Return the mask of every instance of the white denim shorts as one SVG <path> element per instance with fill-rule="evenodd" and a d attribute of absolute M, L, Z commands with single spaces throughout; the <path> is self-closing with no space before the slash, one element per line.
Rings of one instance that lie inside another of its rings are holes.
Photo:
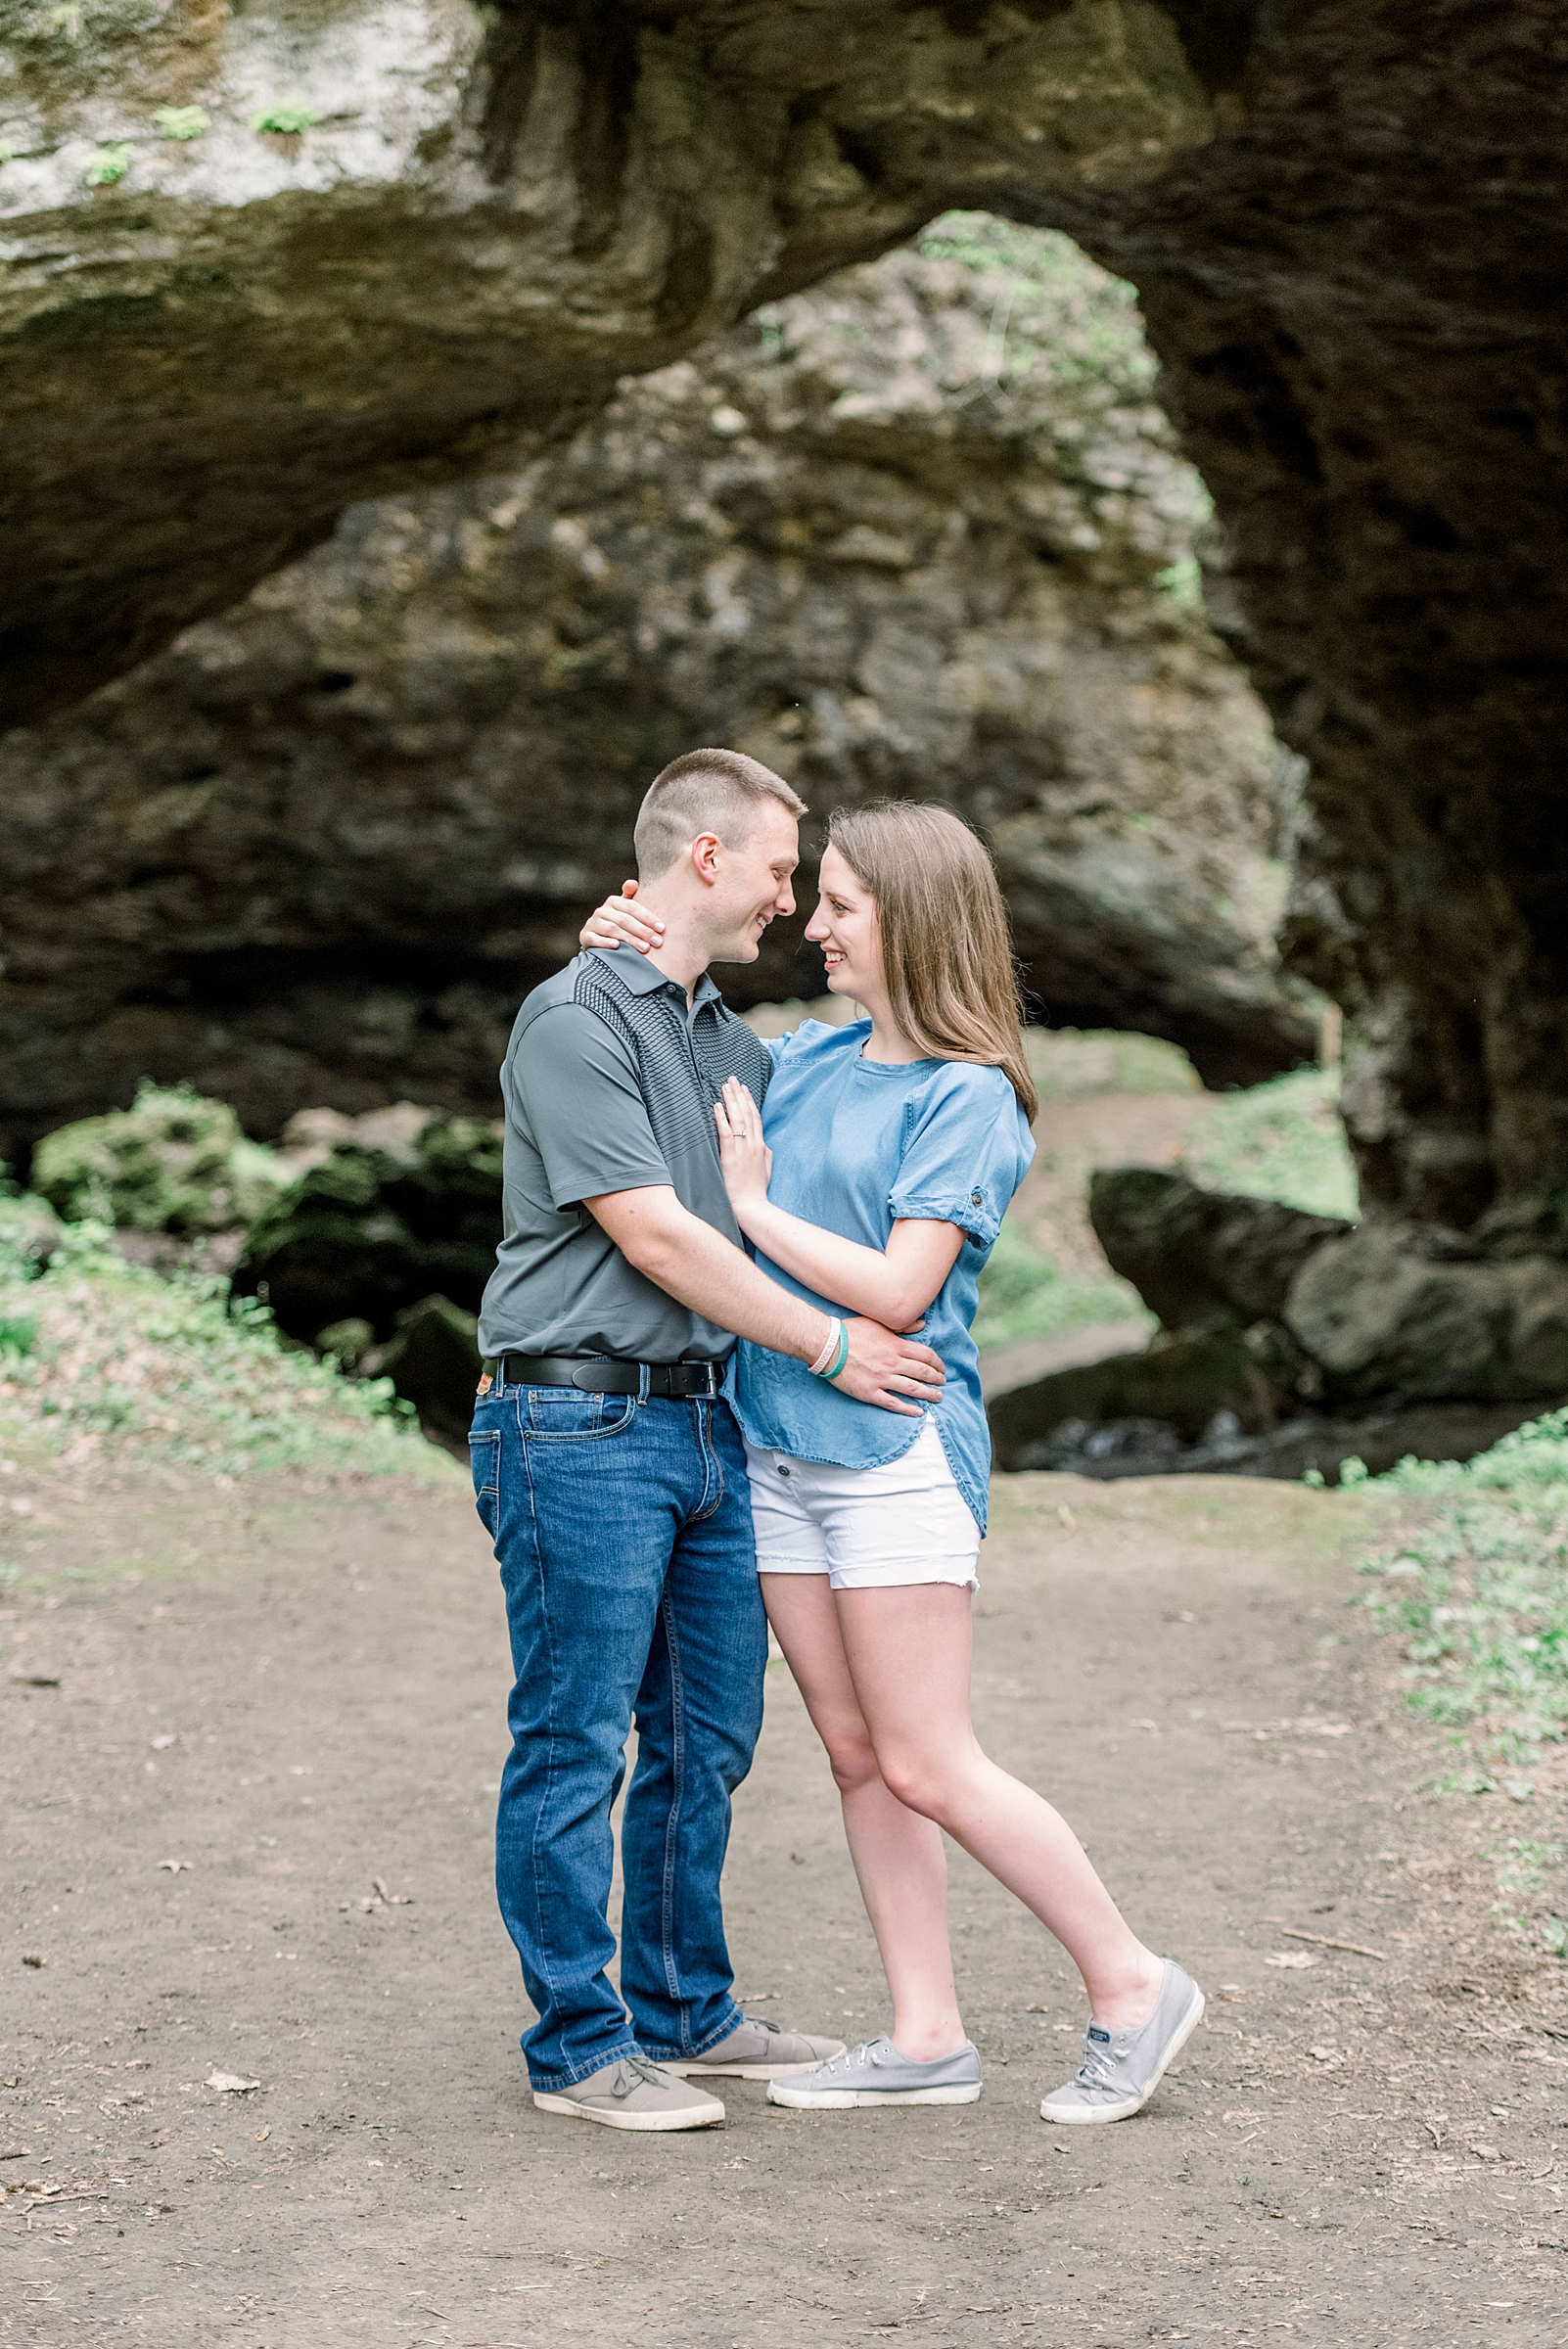
<path fill-rule="evenodd" d="M 883 1588 L 943 1583 L 978 1588 L 979 1526 L 959 1492 L 933 1420 L 928 1418 L 913 1446 L 896 1460 L 865 1468 L 819 1464 L 746 1444 L 759 1572 L 828 1575 L 834 1589 Z"/>

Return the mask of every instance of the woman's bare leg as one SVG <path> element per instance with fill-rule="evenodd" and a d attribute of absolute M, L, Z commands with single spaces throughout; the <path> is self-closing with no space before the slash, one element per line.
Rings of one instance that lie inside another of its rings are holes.
<path fill-rule="evenodd" d="M 967 2038 L 956 2002 L 946 1922 L 946 1865 L 940 1827 L 897 1800 L 884 1782 L 852 1681 L 827 1575 L 763 1573 L 761 1580 L 768 1616 L 831 1763 L 840 1791 L 848 1844 L 893 1997 L 895 2045 L 912 2060 L 927 2061 L 961 2049 Z"/>
<path fill-rule="evenodd" d="M 1094 2019 L 1109 2029 L 1136 2028 L 1153 2014 L 1162 1979 L 1161 1962 L 1129 1929 L 1071 1828 L 1050 1804 L 991 1761 L 977 1742 L 970 1720 L 971 1593 L 957 1585 L 927 1584 L 833 1593 L 851 1681 L 885 1785 L 903 1805 L 936 1822 L 1033 1911 L 1067 1950 L 1084 1979 Z"/>

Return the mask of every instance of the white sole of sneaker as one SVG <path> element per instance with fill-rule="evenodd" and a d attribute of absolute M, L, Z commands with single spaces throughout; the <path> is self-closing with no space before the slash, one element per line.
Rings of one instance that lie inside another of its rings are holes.
<path fill-rule="evenodd" d="M 1141 2096 L 1113 2107 L 1050 2109 L 1048 2099 L 1041 2102 L 1040 2111 L 1042 2119 L 1055 2125 L 1106 2125 L 1130 2117 L 1142 2109 L 1154 2095 L 1166 2071 L 1196 2029 L 1206 2010 L 1206 2002 L 1202 1993 L 1194 1987 L 1193 2000 L 1168 2044 L 1154 2076 Z"/>
<path fill-rule="evenodd" d="M 727 2077 L 750 2081 L 769 2081 L 794 2077 L 817 2069 L 821 2064 L 846 2051 L 845 2043 L 829 2043 L 827 2053 L 802 2062 L 790 2064 L 736 2064 L 714 2065 L 695 2059 L 689 2062 L 671 2062 L 660 2058 L 660 2068 L 681 2077 Z"/>
<path fill-rule="evenodd" d="M 775 2083 L 769 2086 L 768 2101 L 793 2108 L 834 2110 L 878 2108 L 892 2105 L 959 2104 L 978 2100 L 983 2091 L 980 2083 L 887 2092 L 850 2090 L 807 2093 Z"/>
<path fill-rule="evenodd" d="M 709 2108 L 688 2108 L 670 2113 L 613 2111 L 585 2105 L 563 2093 L 532 2091 L 534 2105 L 539 2109 L 629 2131 L 670 2132 L 721 2125 L 725 2120 L 725 2108 L 720 2100 L 713 2099 Z"/>

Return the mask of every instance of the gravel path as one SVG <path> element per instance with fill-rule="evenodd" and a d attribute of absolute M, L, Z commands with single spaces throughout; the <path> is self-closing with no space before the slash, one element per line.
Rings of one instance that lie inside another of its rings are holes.
<path fill-rule="evenodd" d="M 496 2349 L 567 2338 L 590 2349 L 745 2349 L 910 2334 L 922 2344 L 1348 2343 L 1560 2342 L 1568 2328 L 1568 1967 L 1521 1955 L 1488 1911 L 1495 1881 L 1476 1845 L 1520 1823 L 1417 1792 L 1435 1751 L 1399 1714 L 1395 1660 L 1344 1607 L 1366 1503 L 1359 1497 L 1196 1478 L 1102 1487 L 1039 1475 L 1001 1481 L 980 1600 L 978 1715 L 992 1750 L 1062 1803 L 1145 1936 L 1182 1957 L 1212 1993 L 1209 2018 L 1150 2112 L 1113 2131 L 1052 2133 L 1036 2118 L 1038 2096 L 1070 2068 L 1083 2019 L 1065 1967 L 1039 1930 L 961 1856 L 953 1858 L 954 1940 L 969 2023 L 989 2065 L 977 2107 L 827 2117 L 769 2108 L 762 2088 L 730 2082 L 725 2131 L 639 2140 L 534 2113 L 516 2044 L 526 2010 L 489 1889 L 491 1802 L 502 1752 L 505 1650 L 494 1570 L 463 1491 L 122 1477 L 70 1492 L 27 1460 L 7 1485 L 24 1574 L 0 1619 L 5 1866 L 12 1887 L 0 2032 L 0 2343 L 76 2343 L 103 2335 L 241 2349 Z M 742 1993 L 780 2021 L 863 2037 L 883 2023 L 881 1979 L 843 1850 L 828 1776 L 783 1665 L 774 1665 L 764 1745 L 739 1803 L 728 1902 Z"/>

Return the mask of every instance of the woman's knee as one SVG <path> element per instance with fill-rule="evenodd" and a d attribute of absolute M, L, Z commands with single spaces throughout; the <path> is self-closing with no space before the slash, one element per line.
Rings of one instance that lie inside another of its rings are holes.
<path fill-rule="evenodd" d="M 880 1775 L 877 1758 L 869 1738 L 862 1726 L 857 1729 L 846 1727 L 824 1732 L 823 1739 L 835 1782 L 842 1796 L 852 1794 L 876 1781 Z"/>
<path fill-rule="evenodd" d="M 952 1777 L 934 1758 L 915 1749 L 884 1746 L 876 1756 L 883 1779 L 895 1797 L 908 1809 L 943 1825 L 946 1825 L 954 1810 Z"/>

